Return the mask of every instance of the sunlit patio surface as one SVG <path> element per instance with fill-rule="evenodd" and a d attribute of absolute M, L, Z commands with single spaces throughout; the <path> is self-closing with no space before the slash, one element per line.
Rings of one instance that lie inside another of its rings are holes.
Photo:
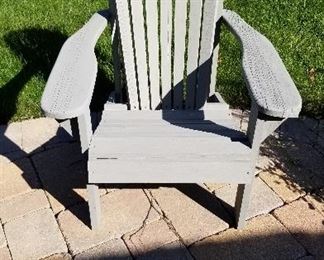
<path fill-rule="evenodd" d="M 156 185 L 121 185 L 101 186 L 102 222 L 99 228 L 92 231 L 90 225 L 85 186 L 87 182 L 86 163 L 85 157 L 81 154 L 79 144 L 74 140 L 52 119 L 39 118 L 0 127 L 0 259 L 140 259 L 324 259 L 324 122 L 307 118 L 288 120 L 264 143 L 259 157 L 248 220 L 245 229 L 235 230 L 232 208 L 234 202 L 236 187 L 230 184 Z M 241 130 L 246 131 L 248 113 L 232 109 L 232 114 Z"/>

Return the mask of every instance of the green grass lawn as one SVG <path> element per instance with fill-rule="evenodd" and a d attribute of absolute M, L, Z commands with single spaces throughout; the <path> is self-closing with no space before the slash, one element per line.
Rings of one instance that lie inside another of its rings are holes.
<path fill-rule="evenodd" d="M 251 25 L 270 39 L 275 46 L 301 94 L 303 101 L 303 113 L 315 117 L 324 117 L 324 6 L 323 1 L 313 0 L 250 0 L 246 1 L 234 0 L 225 0 L 225 8 L 234 10 L 238 13 Z M 239 46 L 232 35 L 226 30 L 222 30 L 220 48 L 220 66 L 218 74 L 218 87 L 223 96 L 231 105 L 246 108 L 249 102 L 246 89 L 242 78 L 240 58 L 240 50 Z"/>
<path fill-rule="evenodd" d="M 3 123 L 41 116 L 40 105 L 40 98 L 49 74 L 60 48 L 67 37 L 79 28 L 95 11 L 106 7 L 107 0 L 72 0 L 68 1 L 50 0 L 22 0 L 18 1 L 0 0 L 0 123 Z M 324 117 L 324 8 L 320 1 L 314 0 L 272 0 L 251 0 L 247 1 L 231 0 L 225 0 L 225 7 L 237 11 L 244 19 L 268 37 L 274 44 L 292 76 L 303 98 L 303 113 L 318 117 Z M 221 42 L 220 64 L 217 85 L 226 100 L 233 106 L 247 108 L 249 104 L 247 93 L 241 74 L 240 61 L 240 47 L 224 26 L 222 31 Z M 102 92 L 108 87 L 112 87 L 113 77 L 111 59 L 111 49 L 107 30 L 97 46 L 96 51 L 99 62 L 99 72 L 96 87 L 96 101 L 103 97 Z"/>
<path fill-rule="evenodd" d="M 5 0 L 0 0 L 0 124 L 10 121 L 14 121 L 41 116 L 40 103 L 40 99 L 47 79 L 55 61 L 59 51 L 66 38 L 81 27 L 96 11 L 107 8 L 107 0 L 101 0 L 92 1 L 84 0 L 71 0 L 67 1 L 55 0 L 21 0 L 17 1 Z M 99 87 L 96 91 L 98 96 L 98 92 L 113 81 L 112 71 L 110 42 L 107 29 L 104 36 L 100 38 L 96 51 L 99 59 L 100 68 L 97 82 Z"/>

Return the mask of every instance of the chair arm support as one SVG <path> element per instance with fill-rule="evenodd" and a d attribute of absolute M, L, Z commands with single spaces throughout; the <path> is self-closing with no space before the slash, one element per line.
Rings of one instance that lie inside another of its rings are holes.
<path fill-rule="evenodd" d="M 91 100 L 95 83 L 97 71 L 97 60 L 94 52 L 95 44 L 105 28 L 107 24 L 107 20 L 111 18 L 109 10 L 101 12 L 95 13 L 87 23 L 79 30 L 66 40 L 60 52 L 47 82 L 41 101 L 41 107 L 46 116 L 58 119 L 67 119 L 77 117 L 83 114 L 89 107 Z"/>
<path fill-rule="evenodd" d="M 242 64 L 245 78 L 252 102 L 255 102 L 258 111 L 266 115 L 281 118 L 294 117 L 298 117 L 302 105 L 302 101 L 298 91 L 294 83 L 284 65 L 279 55 L 269 40 L 246 23 L 239 15 L 232 11 L 227 10 L 223 10 L 223 19 L 229 28 L 240 42 L 243 50 Z"/>

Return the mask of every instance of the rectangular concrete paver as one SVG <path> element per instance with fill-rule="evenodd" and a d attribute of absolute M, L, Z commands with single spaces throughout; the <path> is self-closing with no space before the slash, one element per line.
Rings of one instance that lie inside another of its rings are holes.
<path fill-rule="evenodd" d="M 204 260 L 217 259 L 257 259 L 296 259 L 307 254 L 304 249 L 274 217 L 270 215 L 263 215 L 247 221 L 246 227 L 241 230 L 229 229 L 219 234 L 209 237 L 198 242 L 191 246 L 189 249 L 196 259 Z"/>
<path fill-rule="evenodd" d="M 43 190 L 36 190 L 25 194 L 19 195 L 14 197 L 10 199 L 0 201 L 0 218 L 3 223 L 7 222 L 18 217 L 20 217 L 28 213 L 41 209 L 45 208 L 49 208 L 49 203 L 47 198 Z"/>
<path fill-rule="evenodd" d="M 17 122 L 18 123 L 12 123 L 8 125 L 1 125 L 0 128 L 0 154 L 4 154 L 12 152 L 21 150 L 22 148 L 22 130 L 21 123 Z"/>
<path fill-rule="evenodd" d="M 185 246 L 179 241 L 174 241 L 148 253 L 141 256 L 135 259 L 142 260 L 192 260 L 194 259 L 192 257 Z"/>
<path fill-rule="evenodd" d="M 313 173 L 312 175 L 324 177 L 323 169 L 324 167 L 324 155 L 319 153 L 310 145 L 300 144 L 302 145 L 296 145 L 286 148 L 289 156 L 293 162 L 295 164 L 299 167 L 305 171 L 309 171 Z M 304 156 L 306 155 L 300 152 L 301 151 L 307 151 L 307 156 Z M 317 183 L 310 183 L 316 187 Z"/>
<path fill-rule="evenodd" d="M 260 149 L 261 151 L 258 156 L 256 164 L 255 175 L 257 175 L 261 172 L 263 171 L 267 171 L 267 169 L 272 169 L 276 168 L 275 165 L 274 158 L 272 158 L 266 154 L 262 153 L 265 149 L 268 153 L 268 149 L 270 148 L 264 147 L 268 144 L 266 143 L 262 145 Z M 269 137 L 272 138 L 273 138 L 273 136 Z"/>
<path fill-rule="evenodd" d="M 307 250 L 309 252 L 317 258 L 320 259 L 324 259 L 324 217 L 309 203 L 302 198 L 274 211 L 274 215 L 290 232 Z"/>
<path fill-rule="evenodd" d="M 48 118 L 37 118 L 39 119 L 26 120 L 21 123 L 22 131 L 22 147 L 25 152 L 28 153 L 39 151 L 45 147 L 45 146 L 49 146 L 53 145 L 57 143 L 66 142 L 72 140 L 71 136 L 61 128 L 59 128 L 59 125 L 56 120 Z"/>
<path fill-rule="evenodd" d="M 149 222 L 158 219 L 159 217 L 158 213 L 152 208 L 147 198 L 142 190 L 134 189 L 123 189 L 108 194 L 100 198 L 102 210 L 100 227 L 93 231 L 88 227 L 89 223 L 89 216 L 88 205 L 84 203 L 72 207 L 62 212 L 58 215 L 58 219 L 60 226 L 67 241 L 69 248 L 73 255 L 77 254 L 102 243 L 121 236 L 129 231 L 138 229 L 145 221 Z"/>
<path fill-rule="evenodd" d="M 2 247 L 4 248 L 0 248 L 0 259 L 3 260 L 10 260 L 12 259 L 10 253 L 9 249 L 7 248 L 9 247 Z"/>
<path fill-rule="evenodd" d="M 309 118 L 300 118 L 298 119 L 288 119 L 280 128 L 282 139 L 286 141 L 293 141 L 294 143 L 298 142 L 299 143 L 312 145 L 314 141 L 315 141 L 320 137 L 321 137 L 320 120 L 317 120 Z"/>
<path fill-rule="evenodd" d="M 224 230 L 229 226 L 226 222 L 204 207 L 186 195 L 175 188 L 170 188 L 165 187 L 157 189 L 152 189 L 151 192 L 161 209 L 169 220 L 170 220 L 176 231 L 182 238 L 184 242 L 188 245 L 198 240 Z M 214 209 L 216 207 L 220 208 L 221 213 L 224 213 L 224 210 L 216 200 L 208 205 Z M 192 189 L 192 195 L 197 195 L 196 191 Z M 201 196 L 207 195 L 209 194 L 205 194 Z"/>
<path fill-rule="evenodd" d="M 305 170 L 310 170 L 316 174 L 320 174 L 324 166 L 324 160 L 323 147 L 319 148 L 319 153 L 314 147 L 320 142 L 319 138 L 322 139 L 320 136 L 324 131 L 319 129 L 317 133 L 309 129 L 309 127 L 302 120 L 294 119 L 289 119 L 286 123 L 282 125 L 281 130 L 281 139 L 286 143 L 285 148 L 289 157 L 293 160 L 295 164 L 301 167 Z M 303 153 L 299 151 L 307 151 L 307 156 Z"/>
<path fill-rule="evenodd" d="M 311 194 L 306 195 L 305 198 L 308 202 L 310 202 L 324 217 L 324 189 L 322 189 L 320 190 L 315 192 Z"/>
<path fill-rule="evenodd" d="M 252 188 L 252 194 L 247 218 L 251 218 L 255 216 L 267 213 L 274 209 L 283 205 L 282 201 L 263 181 L 258 178 L 257 177 L 254 181 Z M 231 184 L 215 191 L 215 195 L 222 200 L 233 207 L 234 207 L 237 189 L 237 185 Z"/>
<path fill-rule="evenodd" d="M 275 191 L 276 195 L 277 193 L 281 199 L 287 203 L 291 202 L 299 198 L 304 195 L 306 193 L 304 189 L 299 183 L 295 181 L 293 177 L 288 175 L 278 168 L 275 168 L 270 171 L 262 171 L 259 175 L 262 180 Z"/>
<path fill-rule="evenodd" d="M 15 151 L 8 153 L 4 154 L 0 154 L 0 164 L 2 163 L 6 163 L 13 162 L 26 157 L 26 153 L 24 151 L 20 150 L 16 151 Z"/>
<path fill-rule="evenodd" d="M 0 222 L 0 248 L 8 246 L 7 245 L 7 244 L 5 236 L 2 225 L 1 224 Z"/>
<path fill-rule="evenodd" d="M 29 214 L 9 222 L 4 225 L 4 228 L 10 250 L 14 259 L 36 259 L 43 258 L 56 253 L 67 252 L 67 248 L 65 242 L 52 212 L 50 209 L 44 209 Z"/>
<path fill-rule="evenodd" d="M 84 252 L 77 255 L 74 259 L 77 260 L 93 260 L 99 259 L 120 260 L 131 260 L 132 258 L 128 250 L 123 241 L 119 238 L 118 239 L 114 239 L 99 245 Z"/>
<path fill-rule="evenodd" d="M 286 202 L 294 201 L 305 194 L 305 192 L 309 192 L 319 188 L 324 187 L 324 158 L 324 154 L 319 152 L 315 149 L 316 137 L 312 131 L 307 129 L 301 120 L 288 120 L 277 130 L 276 134 L 268 138 L 261 148 L 261 157 L 266 159 L 261 160 L 261 170 L 260 177 Z"/>
<path fill-rule="evenodd" d="M 40 185 L 36 174 L 29 159 L 25 158 L 20 160 L 8 163 L 0 163 L 0 200 L 7 199 L 11 197 L 26 193 L 31 191 L 34 189 L 39 188 Z"/>
<path fill-rule="evenodd" d="M 129 232 L 131 233 L 125 235 L 123 238 L 129 249 L 134 256 L 138 256 L 146 254 L 151 251 L 153 251 L 160 247 L 173 241 L 178 240 L 178 237 L 170 229 L 167 224 L 164 220 L 158 220 L 142 227 L 134 232 Z"/>
<path fill-rule="evenodd" d="M 32 158 L 44 188 L 48 195 L 49 200 L 55 214 L 76 203 L 84 201 L 86 197 L 86 189 L 87 179 L 86 162 L 83 158 L 80 152 L 80 148 L 79 144 L 67 144 L 41 153 L 35 154 Z"/>

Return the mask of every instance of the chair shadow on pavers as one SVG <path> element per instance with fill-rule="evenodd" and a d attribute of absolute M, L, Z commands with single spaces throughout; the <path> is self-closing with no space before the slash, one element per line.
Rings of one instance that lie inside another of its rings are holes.
<path fill-rule="evenodd" d="M 324 129 L 319 120 L 308 118 L 301 118 L 299 119 L 289 119 L 285 121 L 273 135 L 269 137 L 260 149 L 259 161 L 257 165 L 257 172 L 261 178 L 286 202 L 290 202 L 306 194 L 311 194 L 317 202 L 324 203 L 323 191 L 324 187 Z"/>

